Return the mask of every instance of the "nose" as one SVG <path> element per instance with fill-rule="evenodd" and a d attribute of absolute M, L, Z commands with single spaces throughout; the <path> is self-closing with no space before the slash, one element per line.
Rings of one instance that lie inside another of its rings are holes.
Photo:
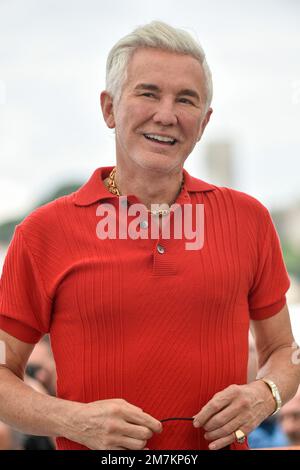
<path fill-rule="evenodd" d="M 157 108 L 155 113 L 153 117 L 154 122 L 161 125 L 165 126 L 169 126 L 176 125 L 177 123 L 177 117 L 175 107 L 173 101 L 169 99 L 161 99 L 157 104 Z"/>

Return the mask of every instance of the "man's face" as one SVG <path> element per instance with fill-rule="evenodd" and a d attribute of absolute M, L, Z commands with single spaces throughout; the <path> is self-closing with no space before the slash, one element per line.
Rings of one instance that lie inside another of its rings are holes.
<path fill-rule="evenodd" d="M 137 167 L 167 173 L 179 170 L 201 136 L 211 114 L 211 108 L 204 116 L 205 104 L 205 95 L 204 76 L 202 68 L 198 61 L 190 56 L 172 53 L 156 49 L 142 48 L 135 52 L 129 64 L 127 80 L 124 85 L 121 97 L 117 104 L 111 102 L 110 96 L 106 92 L 102 93 L 101 100 L 104 117 L 108 126 L 115 129 L 116 135 L 116 141 L 117 163 L 123 162 L 132 169 Z"/>
<path fill-rule="evenodd" d="M 283 430 L 286 434 L 290 440 L 292 444 L 296 445 L 300 445 L 300 393 L 298 392 L 296 396 L 292 400 L 282 407 L 280 414 L 280 419 Z"/>

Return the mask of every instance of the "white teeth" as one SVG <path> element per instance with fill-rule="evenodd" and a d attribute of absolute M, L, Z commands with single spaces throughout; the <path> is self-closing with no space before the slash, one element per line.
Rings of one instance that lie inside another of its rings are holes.
<path fill-rule="evenodd" d="M 165 142 L 167 142 L 174 143 L 175 141 L 176 140 L 170 137 L 161 136 L 153 134 L 145 134 L 146 137 L 160 141 Z"/>

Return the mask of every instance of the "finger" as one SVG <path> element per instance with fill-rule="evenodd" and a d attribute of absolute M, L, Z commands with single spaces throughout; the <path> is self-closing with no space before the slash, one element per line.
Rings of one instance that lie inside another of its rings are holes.
<path fill-rule="evenodd" d="M 162 426 L 161 422 L 157 420 L 150 415 L 146 413 L 140 411 L 138 412 L 134 412 L 130 411 L 130 412 L 125 413 L 125 418 L 127 422 L 144 426 L 151 430 L 152 432 L 159 433 L 162 431 Z"/>
<path fill-rule="evenodd" d="M 240 411 L 236 406 L 231 406 L 229 405 L 218 413 L 211 417 L 204 425 L 204 430 L 209 432 L 218 429 L 223 426 L 225 425 L 234 419 L 239 415 Z"/>
<path fill-rule="evenodd" d="M 131 424 L 126 422 L 122 428 L 122 435 L 133 438 L 142 440 L 146 440 L 150 439 L 153 435 L 153 432 L 148 428 L 144 426 Z"/>
<path fill-rule="evenodd" d="M 143 409 L 142 408 L 132 404 L 133 403 L 130 403 L 125 400 L 124 399 L 125 404 L 127 407 L 129 409 L 135 412 L 143 412 Z"/>
<path fill-rule="evenodd" d="M 145 447 L 147 443 L 147 441 L 145 440 L 134 439 L 129 437 L 123 436 L 121 436 L 118 440 L 120 445 L 124 447 L 129 450 L 143 450 Z"/>
<path fill-rule="evenodd" d="M 146 426 L 152 431 L 156 433 L 161 433 L 163 429 L 163 426 L 161 422 L 147 413 L 143 413 L 145 421 L 145 426 Z"/>
<path fill-rule="evenodd" d="M 221 393 L 214 396 L 201 410 L 194 418 L 194 427 L 199 427 L 203 426 L 206 422 L 223 409 L 231 403 L 231 399 L 226 394 Z"/>
<path fill-rule="evenodd" d="M 210 450 L 218 450 L 223 448 L 231 444 L 235 441 L 235 437 L 236 436 L 232 435 L 217 440 L 209 444 L 209 446 L 208 446 Z"/>
<path fill-rule="evenodd" d="M 127 406 L 128 411 L 133 413 L 133 415 L 137 421 L 137 424 L 143 424 L 153 430 L 153 432 L 161 432 L 162 428 L 162 426 L 161 422 L 153 417 L 147 413 L 141 408 L 134 405 L 128 402 L 125 402 Z M 142 416 L 142 421 L 141 419 Z"/>
<path fill-rule="evenodd" d="M 244 430 L 248 432 L 247 427 L 245 422 L 241 423 L 240 418 L 239 420 L 238 417 L 227 423 L 223 426 L 218 428 L 218 429 L 208 432 L 207 431 L 204 435 L 205 440 L 213 441 L 227 436 L 234 435 L 234 431 L 241 428 Z"/>
<path fill-rule="evenodd" d="M 118 406 L 117 411 L 117 413 L 124 412 L 122 413 L 126 413 L 127 416 L 129 412 L 130 413 L 135 415 L 139 415 L 141 413 L 143 413 L 143 409 L 139 407 L 134 405 L 123 399 L 114 399 L 113 402 Z M 110 401 L 112 400 L 108 400 L 106 401 Z M 102 402 L 105 401 L 104 399 Z"/>

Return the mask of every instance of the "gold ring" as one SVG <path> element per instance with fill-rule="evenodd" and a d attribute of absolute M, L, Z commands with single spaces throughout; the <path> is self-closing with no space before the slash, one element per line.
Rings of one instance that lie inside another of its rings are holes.
<path fill-rule="evenodd" d="M 239 429 L 234 432 L 235 436 L 236 443 L 237 441 L 239 444 L 243 444 L 245 442 L 246 436 L 244 432 L 241 430 Z"/>

